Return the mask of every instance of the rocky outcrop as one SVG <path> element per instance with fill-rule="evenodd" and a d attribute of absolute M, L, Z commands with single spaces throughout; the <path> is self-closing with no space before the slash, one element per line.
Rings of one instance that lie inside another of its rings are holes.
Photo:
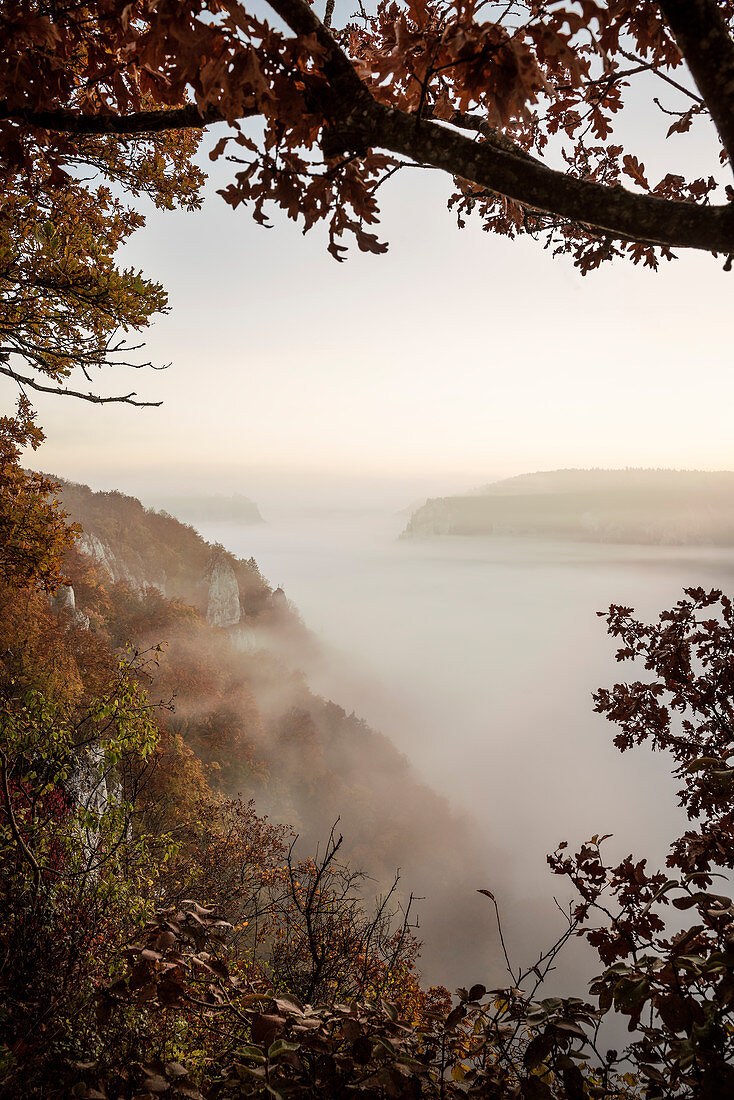
<path fill-rule="evenodd" d="M 127 554 L 124 558 L 114 553 L 109 545 L 91 533 L 84 532 L 80 537 L 77 544 L 79 550 L 90 556 L 111 581 L 124 584 L 133 591 L 139 592 L 148 587 L 153 587 L 166 596 L 166 575 L 153 576 L 148 573 L 141 558 L 136 554 Z"/>
<path fill-rule="evenodd" d="M 114 552 L 108 544 L 93 533 L 84 532 L 77 542 L 77 547 L 94 561 L 109 581 L 123 584 L 138 594 L 148 587 L 153 587 L 170 598 L 179 597 L 179 592 L 167 592 L 165 572 L 155 576 L 150 574 L 139 555 L 127 549 L 124 555 Z M 210 624 L 219 627 L 228 627 L 240 623 L 244 616 L 241 606 L 238 582 L 231 563 L 223 553 L 214 555 L 202 578 L 202 584 L 196 602 Z"/>
<path fill-rule="evenodd" d="M 64 785 L 69 798 L 80 808 L 100 821 L 115 803 L 119 805 L 122 790 L 120 782 L 106 757 L 103 746 L 99 743 L 93 743 L 73 759 L 69 774 Z M 98 872 L 97 851 L 99 836 L 96 826 L 86 821 L 79 821 L 76 826 L 89 873 L 95 878 Z M 129 822 L 124 828 L 127 833 L 130 828 Z"/>
<path fill-rule="evenodd" d="M 69 795 L 79 806 L 101 817 L 108 808 L 111 795 L 116 793 L 117 785 L 110 779 L 103 749 L 99 744 L 93 744 L 81 755 L 76 759 L 66 784 Z"/>
<path fill-rule="evenodd" d="M 240 622 L 241 616 L 239 587 L 232 565 L 225 557 L 216 557 L 207 570 L 208 590 L 208 598 L 206 612 L 206 618 L 210 625 L 221 627 L 231 626 Z"/>
<path fill-rule="evenodd" d="M 78 549 L 92 558 L 108 579 L 114 582 L 115 576 L 112 566 L 113 555 L 107 546 L 95 535 L 84 532 L 77 540 Z"/>
<path fill-rule="evenodd" d="M 278 611 L 287 611 L 289 608 L 288 600 L 282 587 L 279 587 L 273 591 L 271 598 L 272 607 Z"/>
<path fill-rule="evenodd" d="M 77 608 L 74 589 L 70 586 L 63 585 L 58 588 L 51 598 L 51 607 L 55 614 L 67 616 L 71 626 L 81 629 L 89 629 L 89 617 Z"/>

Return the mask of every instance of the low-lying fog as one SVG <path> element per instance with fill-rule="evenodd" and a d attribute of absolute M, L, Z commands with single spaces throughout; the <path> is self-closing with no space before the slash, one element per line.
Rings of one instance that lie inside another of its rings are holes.
<path fill-rule="evenodd" d="M 640 750 L 621 756 L 611 744 L 612 726 L 592 712 L 591 691 L 631 672 L 614 661 L 614 646 L 596 612 L 614 602 L 632 606 L 648 617 L 673 604 L 686 584 L 734 588 L 734 563 L 728 550 L 559 543 L 528 539 L 437 538 L 425 541 L 397 541 L 408 517 L 391 511 L 318 510 L 271 514 L 263 507 L 267 523 L 256 526 L 217 522 L 199 523 L 204 535 L 242 556 L 254 556 L 271 584 L 280 584 L 325 645 L 326 660 L 308 670 L 312 688 L 353 710 L 393 739 L 432 785 L 473 816 L 488 845 L 485 879 L 475 884 L 495 891 L 505 916 L 507 937 L 522 962 L 548 943 L 562 924 L 551 897 L 568 895 L 546 867 L 545 856 L 561 838 L 579 843 L 595 832 L 614 834 L 611 851 L 620 856 L 632 851 L 660 860 L 679 820 L 666 759 Z"/>

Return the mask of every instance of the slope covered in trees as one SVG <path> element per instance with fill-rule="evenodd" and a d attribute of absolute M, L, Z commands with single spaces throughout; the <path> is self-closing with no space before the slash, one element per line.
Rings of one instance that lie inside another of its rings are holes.
<path fill-rule="evenodd" d="M 419 782 L 406 758 L 384 737 L 342 706 L 312 694 L 300 666 L 319 646 L 281 590 L 272 590 L 252 559 L 246 562 L 205 541 L 194 529 L 117 492 L 96 493 L 83 486 L 60 481 L 62 503 L 82 531 L 65 564 L 74 595 L 74 614 L 88 617 L 91 632 L 118 651 L 130 643 L 141 651 L 163 644 L 148 687 L 152 697 L 172 701 L 174 710 L 162 712 L 160 723 L 194 752 L 211 788 L 226 795 L 255 799 L 260 810 L 297 830 L 307 850 L 322 840 L 338 817 L 344 838 L 343 852 L 384 888 L 400 866 L 406 887 L 427 898 L 421 920 L 432 936 L 431 961 L 442 973 L 463 954 L 450 898 L 473 881 L 478 842 L 469 826 L 453 815 L 440 797 Z M 229 569 L 237 591 L 238 618 L 223 625 L 211 621 L 211 590 L 220 586 Z M 462 935 L 479 939 L 484 932 L 461 919 Z"/>
<path fill-rule="evenodd" d="M 734 545 L 734 473 L 666 470 L 625 469 L 621 470 L 563 470 L 533 473 L 496 482 L 468 495 L 430 499 L 412 514 L 402 537 L 422 537 L 436 535 L 515 535 L 615 543 Z"/>
<path fill-rule="evenodd" d="M 181 522 L 166 512 L 145 508 L 139 500 L 116 491 L 95 493 L 86 486 L 59 480 L 64 506 L 73 520 L 81 526 L 84 533 L 79 548 L 91 556 L 107 580 L 124 580 L 133 590 L 141 591 L 147 587 L 155 587 L 170 597 L 188 602 L 206 616 L 212 568 L 216 565 L 233 573 L 240 605 L 239 616 L 251 620 L 272 611 L 279 601 L 273 601 L 273 592 L 253 560 L 239 560 L 222 547 L 209 545 L 190 525 Z"/>

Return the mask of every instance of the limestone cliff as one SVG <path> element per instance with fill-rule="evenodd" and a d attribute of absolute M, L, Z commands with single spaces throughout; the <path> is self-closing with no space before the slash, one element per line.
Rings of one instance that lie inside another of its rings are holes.
<path fill-rule="evenodd" d="M 92 558 L 110 581 L 124 584 L 133 591 L 140 593 L 147 587 L 153 587 L 169 598 L 174 598 L 179 594 L 168 590 L 165 573 L 154 574 L 147 568 L 138 554 L 128 548 L 124 555 L 114 551 L 108 544 L 93 533 L 85 532 L 80 537 L 77 544 L 79 550 Z M 202 608 L 210 625 L 221 627 L 232 626 L 240 622 L 243 616 L 237 579 L 231 564 L 224 554 L 214 556 L 205 571 L 202 580 L 203 597 Z M 67 595 L 58 598 L 70 601 L 74 611 L 74 594 L 72 589 L 66 589 Z"/>
<path fill-rule="evenodd" d="M 76 628 L 89 629 L 89 617 L 76 607 L 76 599 L 73 587 L 66 585 L 61 585 L 51 597 L 51 605 L 54 612 L 58 615 L 65 614 L 68 618 L 69 623 Z"/>
<path fill-rule="evenodd" d="M 112 581 L 124 584 L 133 591 L 140 592 L 146 587 L 153 587 L 166 596 L 166 572 L 156 574 L 147 569 L 139 554 L 129 549 L 124 556 L 114 552 L 108 544 L 93 533 L 85 531 L 80 537 L 77 544 L 78 548 L 92 558 L 108 577 Z"/>
<path fill-rule="evenodd" d="M 86 486 L 59 480 L 62 502 L 71 519 L 84 529 L 76 547 L 97 565 L 103 581 L 123 584 L 138 597 L 143 597 L 146 589 L 154 588 L 166 598 L 194 607 L 212 626 L 230 631 L 245 630 L 241 642 L 244 649 L 259 644 L 261 635 L 276 632 L 280 635 L 303 630 L 299 617 L 282 592 L 274 592 L 260 572 L 254 559 L 239 559 L 217 544 L 210 543 L 191 527 L 166 513 L 147 508 L 137 499 L 118 492 L 95 492 Z M 59 609 L 73 596 L 58 594 Z"/>
<path fill-rule="evenodd" d="M 206 618 L 210 625 L 221 627 L 232 626 L 240 622 L 242 616 L 238 583 L 232 566 L 225 556 L 216 556 L 207 571 L 208 595 L 206 611 Z"/>
<path fill-rule="evenodd" d="M 74 765 L 66 783 L 68 793 L 79 806 L 100 816 L 108 809 L 110 796 L 119 794 L 119 785 L 112 777 L 112 770 L 106 761 L 102 745 L 94 744 L 74 757 Z"/>

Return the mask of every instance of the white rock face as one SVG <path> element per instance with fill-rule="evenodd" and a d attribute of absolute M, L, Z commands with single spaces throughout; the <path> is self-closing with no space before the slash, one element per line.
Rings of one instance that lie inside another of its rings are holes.
<path fill-rule="evenodd" d="M 77 759 L 67 782 L 69 793 L 79 805 L 101 817 L 108 807 L 110 794 L 105 766 L 104 752 L 99 745 L 91 745 L 84 756 Z"/>
<path fill-rule="evenodd" d="M 209 589 L 206 617 L 210 625 L 221 627 L 234 625 L 240 621 L 240 604 L 238 584 L 233 569 L 229 562 L 221 558 L 213 563 L 208 573 Z"/>
<path fill-rule="evenodd" d="M 120 783 L 106 762 L 104 750 L 100 744 L 93 744 L 87 747 L 86 751 L 75 759 L 66 783 L 66 789 L 77 805 L 101 819 L 109 809 L 113 800 L 119 802 L 121 791 Z M 93 864 L 98 838 L 94 829 L 90 830 L 81 822 L 78 827 L 81 842 L 85 857 Z"/>
<path fill-rule="evenodd" d="M 142 560 L 135 554 L 124 558 L 114 553 L 109 546 L 95 535 L 84 532 L 76 544 L 80 550 L 90 556 L 112 581 L 124 584 L 133 591 L 140 592 L 146 587 L 153 587 L 165 595 L 165 576 L 153 577 L 147 574 Z"/>
<path fill-rule="evenodd" d="M 57 614 L 63 611 L 67 611 L 73 614 L 76 612 L 76 606 L 74 589 L 70 586 L 62 585 L 56 591 L 52 598 L 52 607 Z"/>
<path fill-rule="evenodd" d="M 271 601 L 272 605 L 279 610 L 288 610 L 288 600 L 282 587 L 279 587 L 272 592 Z"/>
<path fill-rule="evenodd" d="M 51 598 L 51 605 L 54 612 L 58 615 L 62 613 L 68 613 L 72 626 L 83 629 L 89 629 L 89 617 L 76 607 L 75 593 L 73 587 L 64 585 L 59 587 Z"/>
<path fill-rule="evenodd" d="M 91 557 L 96 563 L 107 575 L 109 580 L 114 581 L 115 577 L 112 566 L 113 555 L 107 546 L 99 539 L 95 535 L 84 532 L 79 538 L 77 544 L 79 550 Z"/>

